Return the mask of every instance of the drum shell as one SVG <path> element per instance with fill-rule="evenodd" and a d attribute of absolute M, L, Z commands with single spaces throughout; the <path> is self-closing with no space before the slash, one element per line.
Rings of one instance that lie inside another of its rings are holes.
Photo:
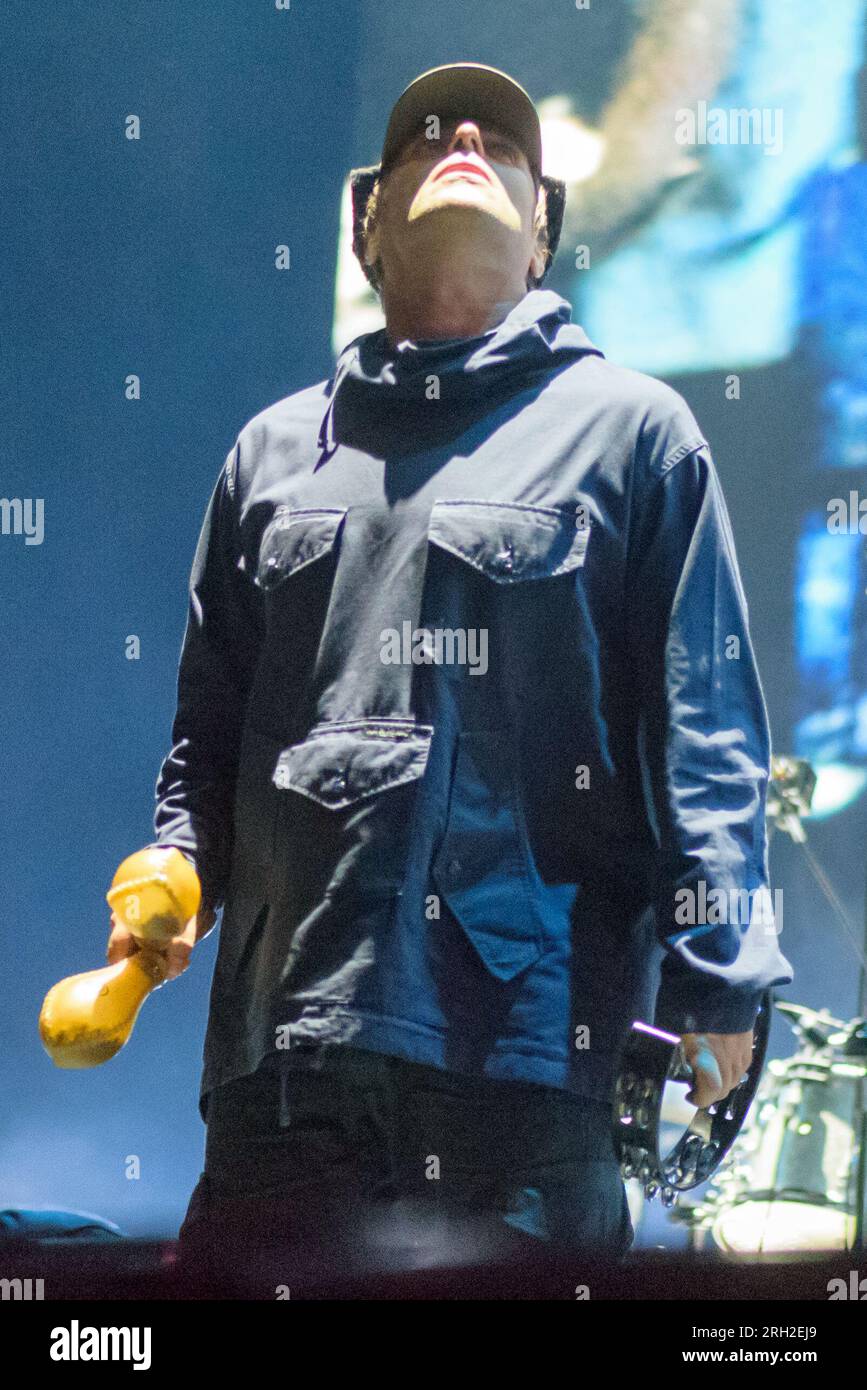
<path fill-rule="evenodd" d="M 854 1235 L 858 1141 L 859 1087 L 863 1086 L 864 1069 L 853 1064 L 801 1056 L 772 1064 L 744 1128 L 716 1185 L 712 1231 L 715 1242 L 730 1253 L 781 1252 L 791 1250 L 835 1250 L 851 1248 Z"/>

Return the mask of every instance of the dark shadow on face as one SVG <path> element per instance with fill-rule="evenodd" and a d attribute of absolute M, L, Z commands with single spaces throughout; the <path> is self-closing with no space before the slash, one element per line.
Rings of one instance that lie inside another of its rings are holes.
<path fill-rule="evenodd" d="M 399 262 L 439 244 L 441 236 L 457 247 L 463 235 L 477 242 L 482 235 L 499 256 L 513 258 L 522 275 L 532 256 L 535 243 L 533 231 L 539 191 L 526 155 L 506 131 L 467 120 L 450 122 L 431 138 L 423 127 L 404 146 L 381 180 L 376 217 L 368 239 L 368 252 L 373 262 L 382 254 Z M 457 209 L 486 213 L 484 221 L 455 217 Z M 449 217 L 437 220 L 430 215 L 446 211 Z"/>

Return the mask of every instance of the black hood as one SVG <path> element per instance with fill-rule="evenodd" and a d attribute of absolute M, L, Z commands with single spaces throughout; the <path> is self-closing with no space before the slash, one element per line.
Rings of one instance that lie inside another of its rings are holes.
<path fill-rule="evenodd" d="M 320 430 L 319 445 L 327 459 L 343 436 L 343 423 L 350 427 L 359 414 L 379 416 L 382 408 L 399 413 L 402 429 L 412 428 L 415 414 L 420 424 L 442 414 L 442 407 L 475 407 L 530 384 L 533 378 L 559 370 L 585 354 L 604 355 L 572 319 L 570 303 L 551 290 L 530 290 L 497 327 L 475 337 L 449 340 L 415 341 L 408 339 L 393 347 L 384 328 L 358 337 L 343 350 L 325 390 L 330 400 Z M 431 378 L 436 377 L 436 392 L 431 395 Z"/>

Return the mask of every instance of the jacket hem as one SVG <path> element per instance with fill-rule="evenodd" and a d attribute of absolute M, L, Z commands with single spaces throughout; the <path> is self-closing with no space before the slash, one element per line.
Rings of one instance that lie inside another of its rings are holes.
<path fill-rule="evenodd" d="M 458 1056 L 460 1045 L 452 1035 L 409 1021 L 353 1010 L 353 1033 L 336 1041 L 328 1040 L 329 1046 L 345 1046 L 363 1048 L 449 1071 L 501 1080 L 511 1080 L 538 1084 L 608 1104 L 612 1103 L 614 1060 L 609 1054 L 593 1056 L 588 1052 L 575 1061 L 525 1049 L 510 1042 L 496 1045 L 482 1057 L 476 1052 L 473 1063 Z M 289 1065 L 314 1065 L 317 1037 L 305 1038 L 302 1030 L 294 1023 L 292 1030 L 299 1042 L 315 1044 L 294 1050 L 265 1045 L 244 1049 L 236 1062 L 224 1065 L 206 1064 L 201 1085 L 199 1107 L 202 1118 L 206 1124 L 206 1100 L 210 1090 L 254 1072 L 269 1055 L 291 1060 Z"/>

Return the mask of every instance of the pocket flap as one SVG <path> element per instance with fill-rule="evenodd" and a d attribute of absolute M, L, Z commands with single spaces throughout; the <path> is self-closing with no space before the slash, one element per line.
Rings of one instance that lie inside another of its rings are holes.
<path fill-rule="evenodd" d="M 421 777 L 426 767 L 433 727 L 409 720 L 373 718 L 316 726 L 305 740 L 284 750 L 279 757 L 273 779 L 278 788 L 295 791 L 330 809 L 337 810 L 391 788 Z"/>
<path fill-rule="evenodd" d="M 439 500 L 432 507 L 428 537 L 432 542 L 463 560 L 496 582 L 506 584 L 565 574 L 583 565 L 590 533 L 585 507 L 579 506 L 572 510 L 495 502 L 452 500 Z"/>
<path fill-rule="evenodd" d="M 335 544 L 346 514 L 347 508 L 294 509 L 287 506 L 279 506 L 264 532 L 260 548 L 255 582 L 260 588 L 269 589 L 330 551 Z"/>
<path fill-rule="evenodd" d="M 536 962 L 542 954 L 542 930 L 515 786 L 513 760 L 507 735 L 496 731 L 462 731 L 459 735 L 446 832 L 431 870 L 438 890 L 490 972 L 501 981 L 510 980 Z"/>

